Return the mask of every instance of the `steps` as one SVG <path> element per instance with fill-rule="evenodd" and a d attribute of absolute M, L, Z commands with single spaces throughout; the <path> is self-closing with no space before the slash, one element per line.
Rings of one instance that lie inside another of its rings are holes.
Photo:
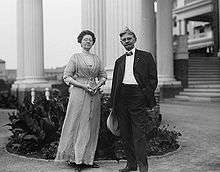
<path fill-rule="evenodd" d="M 220 58 L 216 57 L 190 57 L 189 61 L 188 76 L 188 88 L 186 88 L 181 92 L 177 95 L 175 96 L 175 100 L 186 101 L 193 101 L 214 102 L 220 102 Z"/>

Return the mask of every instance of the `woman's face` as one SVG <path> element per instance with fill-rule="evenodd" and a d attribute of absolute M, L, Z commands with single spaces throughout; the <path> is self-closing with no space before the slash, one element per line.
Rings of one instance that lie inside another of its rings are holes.
<path fill-rule="evenodd" d="M 81 42 L 81 46 L 83 49 L 87 51 L 90 50 L 93 45 L 93 40 L 91 35 L 85 35 L 82 40 Z"/>

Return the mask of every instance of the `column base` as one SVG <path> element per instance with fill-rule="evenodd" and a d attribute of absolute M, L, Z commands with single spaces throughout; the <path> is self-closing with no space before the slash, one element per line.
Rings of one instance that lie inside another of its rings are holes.
<path fill-rule="evenodd" d="M 172 80 L 170 81 L 159 81 L 158 85 L 160 92 L 160 98 L 161 100 L 165 98 L 171 98 L 175 97 L 175 95 L 179 93 L 179 92 L 183 90 L 183 88 L 180 81 Z"/>
<path fill-rule="evenodd" d="M 220 57 L 220 49 L 217 53 L 217 56 Z"/>

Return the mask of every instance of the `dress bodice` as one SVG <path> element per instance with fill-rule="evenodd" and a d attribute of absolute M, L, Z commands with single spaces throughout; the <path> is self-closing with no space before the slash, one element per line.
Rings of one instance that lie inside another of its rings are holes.
<path fill-rule="evenodd" d="M 71 81 L 71 79 L 74 79 L 81 82 L 88 82 L 86 81 L 92 82 L 90 81 L 95 82 L 95 78 L 101 79 L 102 78 L 106 78 L 107 76 L 101 61 L 97 55 L 89 53 L 76 53 L 78 54 L 74 54 L 70 59 L 64 71 L 64 75 L 63 78 L 65 82 L 69 85 Z"/>

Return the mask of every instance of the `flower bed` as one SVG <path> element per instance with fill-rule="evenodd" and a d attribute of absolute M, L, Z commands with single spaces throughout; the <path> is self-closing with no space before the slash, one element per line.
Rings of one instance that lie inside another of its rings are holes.
<path fill-rule="evenodd" d="M 68 97 L 59 97 L 56 91 L 52 94 L 52 98 L 50 100 L 46 100 L 44 96 L 40 96 L 36 98 L 34 104 L 30 103 L 30 97 L 26 96 L 23 104 L 17 107 L 18 111 L 17 113 L 9 113 L 10 124 L 8 124 L 13 135 L 9 138 L 9 142 L 6 147 L 9 152 L 30 157 L 33 157 L 47 159 L 54 159 L 56 154 L 59 139 L 62 127 L 63 121 L 65 117 L 66 109 L 68 101 Z M 98 145 L 95 157 L 96 160 L 112 159 L 119 160 L 124 158 L 125 156 L 123 149 L 122 143 L 120 138 L 113 135 L 111 133 L 107 128 L 106 124 L 106 120 L 108 116 L 110 111 L 109 96 L 104 94 L 102 98 L 101 111 L 101 122 Z M 159 127 L 161 120 L 161 116 L 158 109 L 156 109 L 154 114 L 156 122 L 154 130 L 151 133 L 151 138 L 147 147 L 148 156 L 157 155 L 162 155 L 168 152 L 171 152 L 175 150 L 179 147 L 178 138 L 182 134 L 174 130 L 171 131 L 167 129 L 167 126 Z"/>

